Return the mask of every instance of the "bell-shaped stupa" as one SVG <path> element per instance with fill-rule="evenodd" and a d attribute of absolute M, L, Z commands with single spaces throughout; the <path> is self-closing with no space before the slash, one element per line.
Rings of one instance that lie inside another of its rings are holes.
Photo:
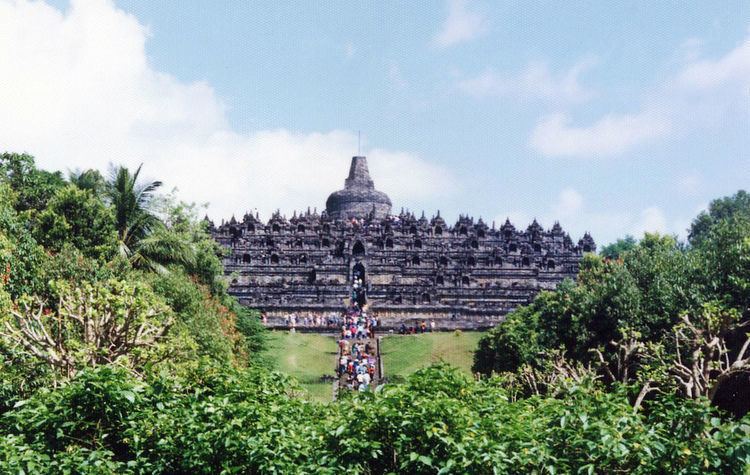
<path fill-rule="evenodd" d="M 390 199 L 385 193 L 375 190 L 374 183 L 369 174 L 366 157 L 362 156 L 353 156 L 348 177 L 345 181 L 345 188 L 331 194 L 326 201 L 326 210 L 329 217 L 336 219 L 361 218 L 373 215 L 377 219 L 381 219 L 390 214 L 392 204 Z"/>

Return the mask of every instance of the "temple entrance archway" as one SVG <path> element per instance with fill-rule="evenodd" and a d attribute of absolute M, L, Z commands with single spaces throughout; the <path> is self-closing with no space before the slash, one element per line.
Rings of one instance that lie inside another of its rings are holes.
<path fill-rule="evenodd" d="M 365 267 L 361 262 L 357 262 L 352 268 L 352 281 L 353 283 L 360 279 L 362 283 L 355 283 L 353 290 L 353 298 L 359 306 L 362 309 L 367 302 L 367 297 L 366 272 Z"/>
<path fill-rule="evenodd" d="M 366 270 L 364 265 L 360 261 L 353 266 L 352 271 L 352 281 L 358 278 L 362 280 L 363 284 L 367 283 L 366 282 Z"/>

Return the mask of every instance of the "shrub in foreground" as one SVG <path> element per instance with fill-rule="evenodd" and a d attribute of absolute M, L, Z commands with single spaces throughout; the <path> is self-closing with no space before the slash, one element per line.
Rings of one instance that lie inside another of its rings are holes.
<path fill-rule="evenodd" d="M 649 403 L 645 411 L 633 412 L 624 386 L 610 392 L 591 382 L 567 385 L 557 396 L 510 400 L 499 379 L 472 382 L 448 366 L 436 366 L 415 373 L 401 385 L 390 385 L 372 393 L 352 394 L 330 405 L 313 404 L 301 399 L 299 387 L 288 377 L 258 369 L 239 371 L 204 367 L 185 378 L 154 377 L 144 382 L 133 377 L 125 370 L 108 367 L 83 372 L 63 388 L 41 390 L 0 417 L 0 472 L 9 473 L 494 473 L 746 473 L 750 466 L 750 420 L 726 421 L 703 400 L 689 402 L 664 395 Z"/>

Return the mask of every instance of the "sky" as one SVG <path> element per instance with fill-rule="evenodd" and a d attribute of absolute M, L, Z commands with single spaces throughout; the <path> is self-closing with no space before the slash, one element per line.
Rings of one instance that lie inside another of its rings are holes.
<path fill-rule="evenodd" d="M 206 205 L 208 215 L 217 222 L 255 210 L 267 219 L 276 208 L 287 214 L 313 206 L 323 210 L 328 193 L 341 188 L 351 159 L 361 146 L 377 188 L 390 194 L 396 212 L 403 208 L 430 216 L 439 211 L 450 222 L 463 213 L 500 225 L 508 216 L 517 227 L 525 227 L 535 218 L 548 229 L 557 220 L 576 240 L 588 230 L 599 244 L 648 231 L 684 235 L 692 219 L 714 199 L 750 185 L 750 1 L 504 2 L 478 0 L 303 2 L 94 0 L 48 1 L 0 0 L 0 149 L 33 154 L 41 167 L 53 170 L 108 169 L 109 164 L 143 165 L 144 174 L 178 190 L 178 197 Z"/>

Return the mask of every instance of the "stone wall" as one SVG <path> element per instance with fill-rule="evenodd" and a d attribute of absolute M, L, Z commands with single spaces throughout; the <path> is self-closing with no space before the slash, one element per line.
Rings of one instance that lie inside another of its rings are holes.
<path fill-rule="evenodd" d="M 540 290 L 553 288 L 565 278 L 575 278 L 583 253 L 596 251 L 593 239 L 587 234 L 575 244 L 557 223 L 546 231 L 535 220 L 526 230 L 517 230 L 509 221 L 496 229 L 464 215 L 451 227 L 438 215 L 430 219 L 402 212 L 399 216 L 382 218 L 372 215 L 364 219 L 336 219 L 309 210 L 288 220 L 277 212 L 266 224 L 249 214 L 240 221 L 233 219 L 216 227 L 209 223 L 213 237 L 229 251 L 224 259 L 225 273 L 230 283 L 230 292 L 244 305 L 265 311 L 272 323 L 290 313 L 300 315 L 338 313 L 349 294 L 352 271 L 356 265 L 364 270 L 371 308 L 388 324 L 424 318 L 433 319 L 441 326 L 467 328 L 493 325 L 515 307 L 529 302 Z"/>

